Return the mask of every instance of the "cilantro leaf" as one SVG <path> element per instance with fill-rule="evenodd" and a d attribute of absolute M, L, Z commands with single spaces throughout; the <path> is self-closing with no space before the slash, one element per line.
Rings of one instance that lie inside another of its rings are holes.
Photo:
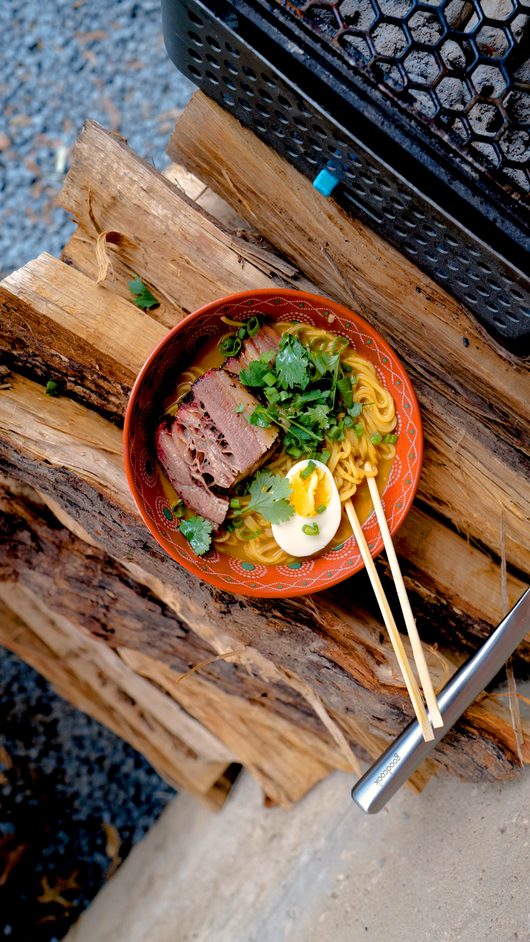
<path fill-rule="evenodd" d="M 135 294 L 134 304 L 142 309 L 153 309 L 160 306 L 160 302 L 154 297 L 148 287 L 144 285 L 138 275 L 136 278 L 128 282 L 129 289 L 134 296 Z"/>
<path fill-rule="evenodd" d="M 302 416 L 304 423 L 310 426 L 317 426 L 323 429 L 328 428 L 330 424 L 329 417 L 330 407 L 320 403 L 307 409 Z"/>
<path fill-rule="evenodd" d="M 245 513 L 258 512 L 272 524 L 276 524 L 287 521 L 295 513 L 294 508 L 288 499 L 291 492 L 291 488 L 288 479 L 280 475 L 275 475 L 267 471 L 261 471 L 256 474 L 250 485 L 249 491 L 251 498 L 250 502 L 245 509 Z"/>
<path fill-rule="evenodd" d="M 351 408 L 353 404 L 353 394 L 351 380 L 347 377 L 337 380 L 337 387 L 340 393 L 346 407 Z"/>
<path fill-rule="evenodd" d="M 243 385 L 253 387 L 261 387 L 266 385 L 263 378 L 271 372 L 269 364 L 260 358 L 261 359 L 251 361 L 247 370 L 242 370 L 239 375 L 239 380 Z"/>
<path fill-rule="evenodd" d="M 362 403 L 355 401 L 347 410 L 349 415 L 353 418 L 357 418 L 361 414 L 363 407 Z"/>
<path fill-rule="evenodd" d="M 332 354 L 318 351 L 313 354 L 314 363 L 318 372 L 322 376 L 328 372 L 335 376 L 338 370 L 340 359 L 340 354 Z"/>
<path fill-rule="evenodd" d="M 247 419 L 248 423 L 251 425 L 263 428 L 270 428 L 271 424 L 270 417 L 266 409 L 262 406 L 258 405 Z"/>
<path fill-rule="evenodd" d="M 196 555 L 201 556 L 205 554 L 209 549 L 211 545 L 212 522 L 200 516 L 195 516 L 181 521 L 179 530 L 189 542 Z"/>
<path fill-rule="evenodd" d="M 298 339 L 290 335 L 284 335 L 280 343 L 280 350 L 276 357 L 275 368 L 278 378 L 284 390 L 298 386 L 304 390 L 309 381 L 308 369 L 310 362 L 307 350 Z"/>

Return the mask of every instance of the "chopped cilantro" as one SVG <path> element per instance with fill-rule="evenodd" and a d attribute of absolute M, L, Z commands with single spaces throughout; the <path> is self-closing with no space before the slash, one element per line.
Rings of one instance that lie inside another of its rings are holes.
<path fill-rule="evenodd" d="M 269 428 L 271 425 L 268 414 L 264 407 L 258 405 L 250 416 L 247 417 L 247 422 L 251 425 L 264 428 Z"/>
<path fill-rule="evenodd" d="M 361 414 L 363 407 L 362 403 L 356 401 L 352 403 L 352 404 L 347 410 L 349 415 L 353 418 L 357 418 Z"/>
<path fill-rule="evenodd" d="M 296 337 L 287 334 L 282 337 L 280 344 L 280 350 L 276 357 L 275 366 L 279 381 L 284 390 L 298 386 L 304 390 L 309 381 L 309 368 L 311 363 L 308 351 Z"/>
<path fill-rule="evenodd" d="M 58 390 L 58 385 L 56 382 L 49 380 L 46 385 L 45 394 L 52 397 L 56 397 L 58 395 L 57 388 Z"/>
<path fill-rule="evenodd" d="M 209 549 L 211 545 L 212 522 L 200 516 L 195 516 L 181 521 L 179 529 L 182 534 L 189 542 L 196 555 L 201 556 L 205 554 Z"/>
<path fill-rule="evenodd" d="M 280 475 L 275 475 L 267 471 L 260 471 L 255 476 L 250 485 L 249 491 L 251 499 L 244 512 L 249 513 L 257 512 L 273 524 L 278 524 L 287 521 L 294 513 L 294 508 L 288 499 L 291 492 L 291 488 L 288 479 Z"/>
<path fill-rule="evenodd" d="M 343 378 L 338 380 L 337 383 L 337 387 L 340 393 L 346 407 L 350 409 L 353 405 L 353 394 L 351 382 L 347 376 Z"/>
<path fill-rule="evenodd" d="M 140 308 L 149 310 L 154 309 L 160 306 L 160 302 L 154 297 L 148 287 L 144 285 L 138 275 L 136 278 L 128 282 L 129 289 L 135 297 L 133 303 Z"/>
<path fill-rule="evenodd" d="M 329 414 L 330 410 L 329 406 L 321 403 L 317 403 L 306 410 L 303 415 L 304 421 L 311 426 L 317 426 L 320 428 L 328 428 L 330 423 L 329 420 Z"/>
<path fill-rule="evenodd" d="M 239 375 L 239 379 L 245 386 L 254 387 L 262 387 L 264 384 L 264 377 L 271 372 L 267 361 L 261 359 L 251 361 L 247 370 L 242 370 Z"/>

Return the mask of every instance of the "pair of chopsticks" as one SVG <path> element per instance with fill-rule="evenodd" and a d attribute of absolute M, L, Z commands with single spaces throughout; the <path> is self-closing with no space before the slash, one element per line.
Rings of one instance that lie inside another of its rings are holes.
<path fill-rule="evenodd" d="M 345 504 L 345 508 L 357 542 L 375 594 L 395 653 L 405 681 L 425 742 L 435 739 L 432 727 L 442 727 L 443 723 L 419 636 L 389 529 L 372 467 L 368 462 L 364 467 L 372 500 L 376 514 L 411 644 L 413 653 L 430 714 L 430 722 L 425 708 L 416 679 L 413 674 L 398 630 L 351 498 Z"/>

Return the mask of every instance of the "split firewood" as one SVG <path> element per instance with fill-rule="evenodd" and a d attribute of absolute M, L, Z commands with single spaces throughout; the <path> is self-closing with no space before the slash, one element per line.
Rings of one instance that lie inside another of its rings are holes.
<path fill-rule="evenodd" d="M 116 502 L 119 474 L 116 463 L 97 461 L 97 447 L 88 448 L 87 420 L 112 428 L 104 420 L 89 413 L 84 424 L 84 471 L 78 467 L 79 445 L 57 428 L 59 421 L 53 407 L 63 404 L 53 401 L 44 447 L 38 460 L 24 445 L 24 434 L 12 435 L 9 449 L 5 437 L 1 446 L 7 463 L 15 461 L 20 475 L 43 491 L 49 491 L 88 531 L 93 538 L 114 555 L 136 562 L 156 579 L 168 582 L 180 620 L 211 644 L 213 632 L 228 651 L 247 646 L 272 662 L 302 678 L 315 692 L 327 708 L 340 713 L 349 713 L 371 732 L 392 738 L 410 715 L 410 703 L 398 679 L 388 643 L 381 640 L 379 622 L 360 609 L 344 620 L 334 613 L 329 599 L 269 600 L 241 600 L 216 591 L 173 564 L 146 535 L 144 528 L 132 506 L 123 478 L 121 499 Z M 444 761 L 455 773 L 462 767 L 465 777 L 496 778 L 513 774 L 518 766 L 509 749 L 511 727 L 507 719 L 505 730 L 498 720 L 498 742 L 491 737 L 491 728 L 483 741 L 476 729 L 471 737 L 457 727 L 437 750 L 444 753 Z M 146 640 L 146 649 L 168 663 L 168 656 L 156 631 Z M 35 393 L 28 380 L 17 380 L 18 387 L 28 388 L 29 400 L 38 409 Z M 484 750 L 478 758 L 477 734 Z M 95 504 L 102 509 L 94 521 Z M 229 622 L 224 618 L 228 605 L 231 617 Z M 34 562 L 37 566 L 43 554 L 36 554 Z M 68 450 L 78 466 L 74 471 Z M 54 462 L 48 466 L 42 459 L 46 456 Z M 107 478 L 96 483 L 97 473 Z"/>

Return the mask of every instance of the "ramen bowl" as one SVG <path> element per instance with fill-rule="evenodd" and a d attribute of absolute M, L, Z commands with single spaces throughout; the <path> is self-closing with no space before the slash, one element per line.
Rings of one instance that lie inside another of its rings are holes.
<path fill-rule="evenodd" d="M 358 354 L 374 366 L 379 381 L 392 395 L 396 407 L 398 439 L 395 458 L 381 498 L 392 534 L 396 531 L 409 511 L 417 488 L 423 456 L 423 438 L 419 406 L 410 382 L 398 358 L 379 333 L 360 317 L 341 305 L 319 296 L 293 290 L 266 289 L 239 293 L 214 301 L 189 315 L 166 335 L 145 363 L 132 390 L 126 413 L 124 431 L 124 455 L 127 478 L 138 509 L 147 527 L 164 550 L 179 564 L 202 580 L 231 593 L 261 597 L 290 597 L 320 591 L 340 582 L 364 567 L 361 554 L 353 536 L 337 547 L 316 557 L 287 564 L 267 565 L 244 561 L 212 549 L 202 557 L 196 556 L 189 543 L 179 531 L 179 521 L 174 514 L 164 488 L 155 446 L 155 432 L 162 415 L 164 402 L 174 388 L 176 378 L 212 340 L 227 332 L 222 316 L 238 322 L 246 320 L 253 314 L 259 314 L 270 321 L 294 320 L 327 330 L 347 339 Z M 384 545 L 374 512 L 362 526 L 372 555 L 377 555 Z"/>

